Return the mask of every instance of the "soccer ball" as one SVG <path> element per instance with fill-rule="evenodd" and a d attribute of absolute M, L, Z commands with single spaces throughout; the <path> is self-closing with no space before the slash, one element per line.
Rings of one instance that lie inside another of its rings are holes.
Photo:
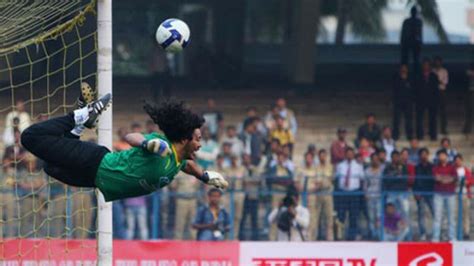
<path fill-rule="evenodd" d="M 178 19 L 174 18 L 170 18 L 161 23 L 156 32 L 155 36 L 158 43 L 162 48 L 168 52 L 177 53 L 181 51 L 188 45 L 190 36 L 190 32 L 189 28 L 186 23 Z"/>

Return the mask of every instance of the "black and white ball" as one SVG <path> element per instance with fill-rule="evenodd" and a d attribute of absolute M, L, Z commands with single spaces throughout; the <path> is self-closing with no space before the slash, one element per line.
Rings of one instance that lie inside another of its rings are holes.
<path fill-rule="evenodd" d="M 188 45 L 190 36 L 190 32 L 189 28 L 187 24 L 181 20 L 175 18 L 171 18 L 162 22 L 158 28 L 155 36 L 158 43 L 162 48 L 168 52 L 172 53 L 176 53 L 180 52 Z"/>

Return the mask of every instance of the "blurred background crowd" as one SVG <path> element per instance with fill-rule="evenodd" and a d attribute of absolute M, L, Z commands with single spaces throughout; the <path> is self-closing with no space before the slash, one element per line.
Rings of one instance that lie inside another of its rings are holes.
<path fill-rule="evenodd" d="M 228 124 L 215 99 L 209 98 L 202 114 L 207 121 L 202 130 L 202 146 L 197 155 L 197 161 L 202 168 L 221 172 L 230 181 L 231 187 L 228 191 L 209 190 L 191 176 L 180 173 L 168 188 L 148 196 L 128 199 L 114 202 L 114 234 L 116 238 L 133 239 L 167 238 L 176 239 L 221 240 L 225 239 L 299 241 L 330 240 L 375 240 L 398 241 L 470 239 L 470 216 L 471 188 L 474 184 L 470 167 L 465 165 L 463 157 L 451 144 L 449 137 L 438 139 L 436 133 L 431 132 L 426 140 L 422 134 L 410 134 L 410 124 L 406 125 L 407 146 L 397 144 L 400 137 L 397 127 L 399 113 L 393 113 L 393 126 L 379 124 L 374 112 L 362 117 L 354 139 L 347 138 L 348 129 L 342 126 L 335 130 L 332 143 L 311 143 L 299 157 L 293 152 L 298 131 L 298 117 L 284 98 L 278 98 L 267 110 L 251 106 L 244 109 L 245 115 L 239 124 Z M 2 191 L 2 201 L 13 203 L 4 205 L 3 235 L 9 236 L 34 234 L 35 235 L 89 237 L 93 227 L 94 193 L 90 190 L 68 188 L 41 173 L 41 162 L 26 152 L 19 141 L 20 132 L 32 123 L 30 116 L 24 111 L 23 102 L 18 101 L 15 110 L 7 115 L 12 123 L 5 126 L 3 140 L 6 145 L 3 157 L 3 180 L 7 184 Z M 159 130 L 152 120 L 143 122 L 134 121 L 127 127 L 121 127 L 117 130 L 113 147 L 115 151 L 131 149 L 124 136 L 131 132 L 148 134 Z M 423 143 L 438 143 L 438 149 L 427 149 Z M 400 88 L 395 88 L 393 99 L 396 103 Z M 16 209 L 15 199 L 20 199 L 21 208 Z M 400 81 L 397 75 L 394 86 L 399 86 Z M 400 72 L 401 80 L 405 72 L 402 65 Z M 419 105 L 415 100 L 410 105 Z"/>

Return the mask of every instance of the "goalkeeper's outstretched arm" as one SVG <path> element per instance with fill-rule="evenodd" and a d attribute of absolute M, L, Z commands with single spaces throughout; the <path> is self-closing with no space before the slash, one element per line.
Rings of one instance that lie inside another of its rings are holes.
<path fill-rule="evenodd" d="M 131 133 L 126 135 L 125 139 L 127 143 L 133 147 L 140 147 L 147 151 L 161 156 L 165 156 L 172 152 L 171 151 L 171 150 L 167 142 L 157 138 L 149 140 L 146 139 L 142 134 L 138 133 Z"/>
<path fill-rule="evenodd" d="M 193 160 L 188 160 L 184 169 L 181 169 L 186 173 L 192 175 L 206 184 L 213 186 L 217 188 L 224 189 L 228 187 L 228 183 L 222 176 L 222 175 L 216 172 L 210 171 L 203 171 L 202 168 L 197 165 L 196 162 L 192 161 Z"/>

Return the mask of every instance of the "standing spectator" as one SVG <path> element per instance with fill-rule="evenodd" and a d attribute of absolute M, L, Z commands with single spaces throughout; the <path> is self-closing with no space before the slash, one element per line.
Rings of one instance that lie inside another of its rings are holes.
<path fill-rule="evenodd" d="M 386 202 L 391 202 L 395 204 L 397 208 L 401 210 L 404 217 L 408 219 L 409 211 L 409 198 L 407 193 L 408 191 L 408 173 L 407 166 L 402 163 L 399 152 L 395 150 L 391 155 L 391 161 L 385 168 L 383 174 L 383 189 L 386 194 Z"/>
<path fill-rule="evenodd" d="M 345 159 L 345 155 L 346 149 L 348 146 L 345 139 L 347 131 L 343 128 L 338 128 L 337 133 L 337 138 L 336 140 L 332 142 L 330 150 L 331 154 L 331 162 L 333 165 L 337 165 Z"/>
<path fill-rule="evenodd" d="M 457 177 L 459 181 L 462 185 L 461 189 L 462 191 L 462 216 L 463 236 L 463 240 L 469 240 L 470 226 L 470 203 L 472 196 L 471 191 L 471 187 L 474 183 L 473 177 L 472 176 L 471 171 L 468 167 L 464 166 L 463 157 L 459 154 L 455 156 L 454 164 L 457 173 Z"/>
<path fill-rule="evenodd" d="M 66 192 L 66 185 L 62 183 L 51 178 L 47 183 L 48 189 L 48 195 L 49 199 L 47 203 L 47 217 L 49 217 L 47 227 L 48 225 L 48 237 L 60 238 L 66 235 L 65 224 L 66 226 L 66 205 L 68 200 Z"/>
<path fill-rule="evenodd" d="M 44 206 L 45 197 L 43 190 L 46 184 L 45 176 L 40 174 L 34 174 L 30 167 L 28 170 L 24 171 L 17 171 L 16 176 L 17 182 L 18 180 L 16 195 L 20 199 L 19 206 L 19 220 L 17 220 L 19 227 L 19 233 L 18 237 L 39 238 L 43 235 L 42 228 L 42 222 L 46 220 L 43 214 L 45 213 Z M 34 167 L 34 159 L 27 159 L 31 168 Z M 59 229 L 64 236 L 66 229 L 64 227 Z M 55 217 L 59 219 L 63 219 L 64 217 Z"/>
<path fill-rule="evenodd" d="M 237 136 L 237 132 L 236 127 L 231 125 L 226 128 L 226 133 L 224 137 L 222 138 L 221 143 L 230 143 L 231 145 L 231 151 L 232 153 L 240 158 L 244 152 L 244 146 L 242 140 Z"/>
<path fill-rule="evenodd" d="M 228 232 L 230 228 L 230 220 L 228 212 L 220 206 L 222 194 L 221 190 L 216 188 L 212 188 L 207 192 L 208 200 L 208 204 L 203 206 L 199 207 L 194 220 L 193 224 L 193 228 L 197 230 L 197 241 L 217 241 L 224 240 L 226 232 Z"/>
<path fill-rule="evenodd" d="M 43 220 L 44 206 L 44 193 L 42 190 L 46 184 L 45 176 L 41 174 L 34 174 L 36 167 L 36 162 L 33 156 L 27 152 L 22 145 L 20 139 L 20 133 L 17 129 L 14 134 L 14 144 L 5 149 L 3 164 L 12 171 L 12 177 L 16 184 L 15 196 L 22 200 L 18 201 L 19 207 L 17 211 L 18 218 L 17 222 L 19 227 L 18 236 L 29 237 L 34 238 L 41 237 L 41 224 Z M 54 235 L 59 237 L 59 234 Z M 59 218 L 63 219 L 64 216 Z"/>
<path fill-rule="evenodd" d="M 248 175 L 246 168 L 240 164 L 239 159 L 236 155 L 233 155 L 231 159 L 231 165 L 224 173 L 228 180 L 230 185 L 230 189 L 234 190 L 233 199 L 225 200 L 224 206 L 230 210 L 230 200 L 233 200 L 233 221 L 232 223 L 234 239 L 239 239 L 240 223 L 242 218 L 245 195 L 243 188 L 244 177 Z"/>
<path fill-rule="evenodd" d="M 283 98 L 279 98 L 276 102 L 276 106 L 278 107 L 279 115 L 283 118 L 286 125 L 288 125 L 288 128 L 294 136 L 297 134 L 298 125 L 297 124 L 296 118 L 294 113 L 292 109 L 287 108 L 286 100 Z"/>
<path fill-rule="evenodd" d="M 318 154 L 317 150 L 316 145 L 312 144 L 309 144 L 307 147 L 306 153 L 311 153 L 313 156 L 314 160 L 314 164 L 317 165 L 319 164 Z"/>
<path fill-rule="evenodd" d="M 207 108 L 203 113 L 202 115 L 206 122 L 206 125 L 209 129 L 211 136 L 214 140 L 218 140 L 218 138 L 220 135 L 223 129 L 224 124 L 223 116 L 221 112 L 217 110 L 215 100 L 211 98 L 207 100 Z"/>
<path fill-rule="evenodd" d="M 383 148 L 387 154 L 391 154 L 395 149 L 396 151 L 396 143 L 394 139 L 392 137 L 392 132 L 390 128 L 386 126 L 384 127 L 383 127 L 381 143 L 381 148 Z M 389 162 L 392 160 L 388 159 L 387 161 Z"/>
<path fill-rule="evenodd" d="M 465 101 L 466 99 L 465 106 L 465 122 L 464 126 L 463 131 L 466 134 L 471 133 L 472 127 L 473 112 L 474 110 L 473 106 L 474 104 L 474 62 L 472 62 L 469 67 L 470 68 L 466 71 L 466 75 L 468 80 L 468 86 L 466 92 Z"/>
<path fill-rule="evenodd" d="M 31 125 L 31 119 L 29 113 L 25 111 L 25 108 L 23 100 L 17 100 L 14 110 L 10 111 L 5 118 L 5 125 L 3 139 L 3 143 L 6 147 L 14 144 L 14 133 L 15 129 L 20 130 L 20 134 L 25 129 Z"/>
<path fill-rule="evenodd" d="M 379 141 L 381 137 L 381 129 L 377 123 L 376 124 L 376 119 L 375 114 L 371 113 L 368 113 L 366 117 L 366 123 L 365 123 L 359 127 L 357 135 L 357 139 L 356 143 L 358 147 L 359 145 L 359 141 L 363 138 L 365 138 L 373 145 Z"/>
<path fill-rule="evenodd" d="M 276 124 L 275 117 L 280 116 L 280 112 L 278 107 L 275 103 L 275 105 L 272 105 L 269 112 L 265 115 L 264 122 L 264 123 L 268 133 L 276 128 Z M 289 128 L 289 124 L 285 120 L 284 126 L 285 130 Z"/>
<path fill-rule="evenodd" d="M 298 190 L 303 192 L 306 197 L 306 205 L 308 208 L 309 212 L 313 214 L 317 212 L 316 205 L 317 204 L 316 197 L 316 176 L 317 178 L 316 167 L 314 160 L 313 153 L 306 152 L 304 158 L 304 163 L 302 167 L 298 167 L 295 177 L 295 185 Z M 316 224 L 317 222 L 314 216 L 311 218 L 308 230 L 309 239 L 312 241 L 316 240 L 317 230 Z"/>
<path fill-rule="evenodd" d="M 267 128 L 258 115 L 256 107 L 252 106 L 246 109 L 246 116 L 243 121 L 239 124 L 238 129 L 239 134 L 243 133 L 245 129 L 245 125 L 247 121 L 247 120 L 252 121 L 256 124 L 256 129 L 259 134 L 263 136 L 267 136 L 268 134 Z"/>
<path fill-rule="evenodd" d="M 270 168 L 268 171 L 268 175 L 279 178 L 293 178 L 295 166 L 291 159 L 282 152 L 277 155 L 277 159 L 271 163 L 270 164 Z"/>
<path fill-rule="evenodd" d="M 175 198 L 176 202 L 176 208 L 175 229 L 174 227 L 175 236 L 174 234 L 175 239 L 183 240 L 186 239 L 194 239 L 196 235 L 194 230 L 189 230 L 191 227 L 191 222 L 196 213 L 196 209 L 198 205 L 198 193 L 199 183 L 188 175 L 183 173 L 181 173 L 176 176 L 175 180 L 172 184 L 173 188 L 176 192 Z M 189 235 L 186 238 L 186 233 Z"/>
<path fill-rule="evenodd" d="M 411 139 L 410 142 L 410 146 L 408 149 L 408 157 L 409 155 L 408 161 L 409 163 L 414 165 L 418 165 L 419 161 L 419 143 L 417 139 Z"/>
<path fill-rule="evenodd" d="M 280 141 L 277 139 L 271 139 L 269 146 L 266 151 L 264 156 L 261 161 L 259 165 L 261 172 L 267 172 L 270 167 L 270 164 L 277 159 L 277 154 L 278 154 L 283 151 L 282 150 L 282 146 L 280 145 Z"/>
<path fill-rule="evenodd" d="M 220 155 L 222 156 L 223 162 L 222 167 L 225 169 L 229 168 L 231 166 L 233 153 L 232 152 L 232 143 L 228 142 L 224 142 L 222 145 L 222 152 Z"/>
<path fill-rule="evenodd" d="M 399 74 L 395 76 L 393 87 L 393 139 L 398 140 L 400 136 L 399 127 L 401 116 L 403 116 L 405 128 L 405 132 L 407 139 L 412 139 L 413 135 L 413 111 L 414 89 L 408 73 L 408 67 L 405 63 L 400 66 Z"/>
<path fill-rule="evenodd" d="M 384 223 L 384 240 L 387 241 L 397 241 L 397 242 L 405 240 L 409 233 L 409 229 L 406 222 L 405 222 L 403 217 L 398 213 L 394 204 L 389 202 L 387 203 L 385 208 Z"/>
<path fill-rule="evenodd" d="M 299 196 L 297 192 L 290 189 L 285 197 L 279 205 L 278 208 L 274 208 L 268 217 L 269 224 L 275 224 L 278 228 L 278 234 L 276 240 L 279 241 L 287 241 L 296 242 L 305 241 L 307 238 L 307 229 L 310 222 L 310 215 L 308 209 L 299 204 Z"/>
<path fill-rule="evenodd" d="M 264 138 L 257 129 L 258 121 L 254 118 L 248 118 L 244 123 L 243 127 L 244 129 L 240 137 L 240 138 L 243 143 L 244 150 L 245 154 L 250 155 L 252 163 L 252 165 L 256 166 L 260 164 L 260 162 L 262 155 L 264 143 Z"/>
<path fill-rule="evenodd" d="M 408 148 L 403 148 L 400 153 L 400 159 L 402 164 L 406 166 L 408 175 L 408 183 L 409 185 L 413 184 L 413 183 L 415 176 L 415 172 L 416 164 L 414 164 L 410 163 L 409 159 L 409 155 Z"/>
<path fill-rule="evenodd" d="M 433 209 L 433 195 L 434 185 L 433 168 L 433 164 L 429 160 L 429 150 L 426 148 L 421 148 L 419 151 L 419 164 L 416 166 L 415 171 L 416 174 L 413 189 L 414 196 L 416 201 L 419 233 L 419 239 L 423 241 L 427 239 L 426 233 L 427 234 L 425 222 L 427 216 L 423 213 L 423 204 L 428 207 L 428 209 L 432 218 L 434 214 Z"/>
<path fill-rule="evenodd" d="M 347 212 L 349 215 L 349 221 L 348 240 L 354 240 L 358 231 L 357 220 L 358 220 L 358 216 L 361 211 L 360 193 L 361 191 L 361 182 L 364 177 L 364 171 L 362 165 L 361 165 L 355 161 L 355 153 L 353 148 L 348 147 L 346 150 L 345 160 L 338 164 L 336 168 L 335 177 L 337 181 L 337 188 L 339 193 L 343 194 L 336 197 L 336 207 L 338 220 L 343 223 L 345 223 Z"/>
<path fill-rule="evenodd" d="M 408 63 L 409 54 L 412 54 L 413 58 L 413 65 L 415 70 L 418 67 L 420 54 L 423 41 L 422 36 L 422 31 L 423 25 L 422 21 L 418 16 L 418 8 L 415 6 L 413 6 L 410 11 L 411 15 L 410 18 L 405 19 L 402 25 L 401 40 L 400 39 L 401 47 L 401 63 L 407 65 Z"/>
<path fill-rule="evenodd" d="M 125 212 L 127 224 L 126 233 L 126 239 L 130 240 L 134 239 L 136 225 L 138 225 L 138 230 L 139 234 L 138 236 L 140 240 L 144 240 L 148 239 L 148 233 L 147 212 L 146 199 L 145 195 L 140 197 L 130 198 L 124 200 Z"/>
<path fill-rule="evenodd" d="M 15 132 L 13 145 L 7 146 L 3 153 L 2 164 L 4 180 L 2 180 L 2 191 L 1 189 L 2 200 L 0 203 L 0 208 L 5 220 L 1 217 L 4 222 L 0 223 L 0 229 L 4 229 L 5 237 L 10 237 L 17 236 L 18 221 L 15 219 L 20 215 L 17 212 L 16 199 L 19 195 L 24 196 L 23 193 L 32 192 L 23 190 L 18 184 L 24 177 L 28 175 L 28 171 L 30 167 L 29 157 L 27 151 L 22 146 L 20 142 L 20 133 L 18 129 Z"/>
<path fill-rule="evenodd" d="M 390 159 L 387 158 L 387 152 L 382 148 L 377 151 L 378 156 L 380 160 L 381 165 L 384 166 L 385 166 L 385 165 Z"/>
<path fill-rule="evenodd" d="M 89 233 L 92 232 L 93 215 L 94 207 L 93 202 L 95 190 L 90 188 L 70 188 L 73 192 L 72 198 L 73 210 L 73 224 L 76 229 L 74 233 L 74 237 L 78 239 L 85 239 L 89 237 Z"/>
<path fill-rule="evenodd" d="M 248 216 L 250 216 L 251 224 L 251 240 L 255 241 L 258 240 L 258 222 L 259 196 L 259 192 L 261 188 L 262 182 L 260 175 L 260 172 L 257 166 L 252 165 L 251 158 L 249 154 L 244 154 L 242 159 L 244 168 L 246 168 L 247 176 L 245 176 L 243 181 L 245 196 L 242 218 L 241 220 L 239 236 L 243 241 L 243 229 Z"/>
<path fill-rule="evenodd" d="M 457 173 L 455 168 L 448 161 L 448 153 L 444 150 L 437 151 L 438 163 L 433 168 L 433 174 L 435 178 L 434 192 L 434 196 L 433 200 L 434 204 L 433 240 L 433 242 L 440 242 L 441 228 L 441 222 L 443 218 L 443 209 L 445 209 L 447 213 L 448 227 L 448 236 L 450 241 L 455 240 L 455 219 L 456 215 L 455 211 L 456 207 L 456 193 L 455 195 L 457 180 Z"/>
<path fill-rule="evenodd" d="M 361 163 L 365 166 L 369 164 L 370 162 L 370 158 L 371 154 L 375 152 L 370 143 L 366 138 L 362 137 L 359 142 L 358 154 L 359 154 L 361 159 Z"/>
<path fill-rule="evenodd" d="M 440 144 L 440 148 L 436 151 L 445 150 L 447 154 L 448 158 L 448 162 L 450 163 L 454 162 L 454 159 L 457 154 L 458 154 L 457 150 L 451 147 L 451 142 L 449 138 L 445 137 L 441 140 Z M 435 162 L 433 163 L 438 163 L 437 158 L 436 156 L 433 161 Z"/>
<path fill-rule="evenodd" d="M 424 59 L 422 67 L 422 72 L 421 76 L 417 77 L 415 85 L 416 91 L 416 95 L 415 99 L 416 105 L 416 117 L 417 137 L 420 141 L 424 136 L 423 122 L 423 118 L 426 110 L 428 112 L 429 122 L 429 134 L 432 141 L 437 140 L 437 112 L 439 104 L 439 88 L 438 79 L 436 75 L 432 72 L 431 63 L 428 59 Z"/>
<path fill-rule="evenodd" d="M 331 242 L 334 238 L 333 227 L 333 212 L 334 206 L 332 192 L 333 194 L 333 176 L 334 170 L 328 159 L 328 155 L 326 149 L 321 149 L 318 153 L 319 163 L 316 167 L 316 177 L 314 181 L 314 189 L 316 194 L 315 203 L 315 207 L 314 218 L 315 222 L 312 228 L 316 230 L 310 231 L 310 233 L 316 232 L 314 240 L 318 239 L 319 226 L 323 221 L 326 229 L 325 239 Z M 320 218 L 324 216 L 324 220 Z"/>
<path fill-rule="evenodd" d="M 219 153 L 219 146 L 217 142 L 211 138 L 209 130 L 206 125 L 201 128 L 201 133 L 202 137 L 201 142 L 201 148 L 196 152 L 197 162 L 203 169 L 208 169 L 214 167 L 214 163 Z"/>
<path fill-rule="evenodd" d="M 371 162 L 369 167 L 365 171 L 364 187 L 365 197 L 367 202 L 368 216 L 369 222 L 369 227 L 372 239 L 380 239 L 380 234 L 379 227 L 380 223 L 381 205 L 381 192 L 382 176 L 384 168 L 380 161 L 379 156 L 375 153 L 373 153 L 370 158 L 371 158 Z"/>
<path fill-rule="evenodd" d="M 283 117 L 279 116 L 275 116 L 276 125 L 275 129 L 271 130 L 270 135 L 270 139 L 278 139 L 280 143 L 280 145 L 285 146 L 283 145 L 288 145 L 290 146 L 290 150 L 292 150 L 294 142 L 294 136 L 292 132 L 284 127 L 284 121 Z"/>
<path fill-rule="evenodd" d="M 433 61 L 434 61 L 434 66 L 433 70 L 436 75 L 438 79 L 439 97 L 439 105 L 441 129 L 441 134 L 447 134 L 447 113 L 446 109 L 447 101 L 446 91 L 449 80 L 449 75 L 447 69 L 443 65 L 442 57 L 436 56 Z"/>
<path fill-rule="evenodd" d="M 294 169 L 294 165 L 292 161 L 281 151 L 277 156 L 276 160 L 270 163 L 269 168 L 267 172 L 267 183 L 271 189 L 272 203 L 272 207 L 274 208 L 278 206 L 283 198 L 287 189 L 287 187 L 293 183 Z M 275 226 L 271 226 L 269 235 L 271 240 L 276 239 L 277 235 L 277 231 Z"/>

